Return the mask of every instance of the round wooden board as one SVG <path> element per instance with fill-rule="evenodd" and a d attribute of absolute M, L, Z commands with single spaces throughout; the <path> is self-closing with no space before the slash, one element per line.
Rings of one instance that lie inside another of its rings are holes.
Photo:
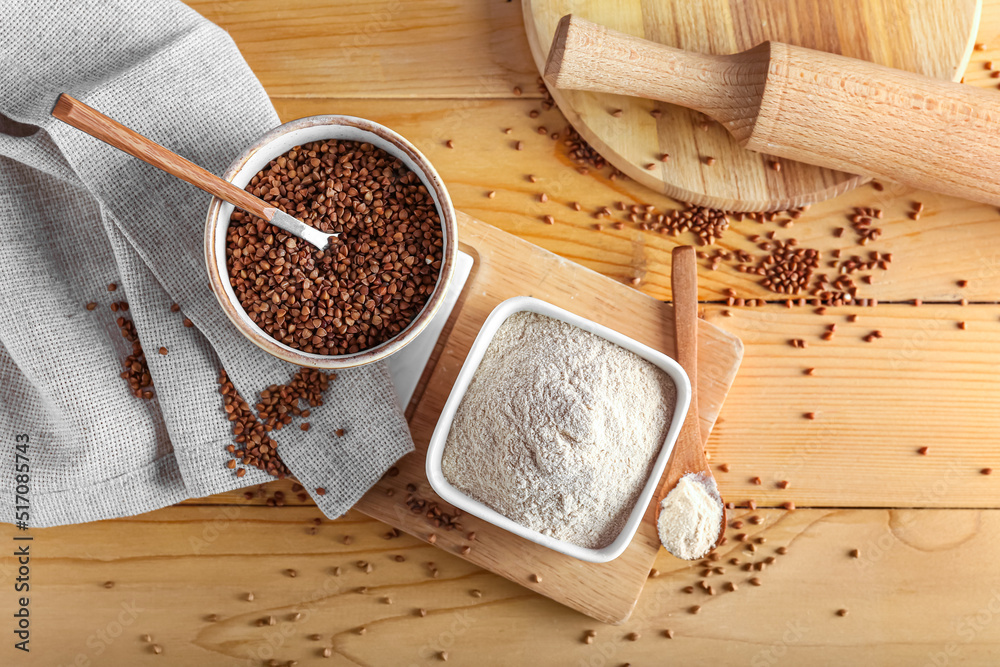
<path fill-rule="evenodd" d="M 682 49 L 715 54 L 727 54 L 745 50 L 767 40 L 779 41 L 844 55 L 944 79 L 959 80 L 972 53 L 981 10 L 980 0 L 704 0 L 522 0 L 526 31 L 536 66 L 542 71 L 559 17 L 570 13 L 621 31 Z M 725 210 L 748 211 L 782 210 L 831 198 L 868 181 L 863 177 L 782 159 L 780 172 L 770 167 L 773 158 L 741 148 L 722 126 L 689 109 L 643 99 L 606 94 L 551 89 L 552 96 L 577 131 L 614 166 L 643 185 L 680 200 Z M 663 112 L 658 120 L 649 113 L 656 107 Z M 705 164 L 707 156 L 716 158 L 712 167 Z M 664 152 L 671 157 L 663 164 L 659 159 Z"/>

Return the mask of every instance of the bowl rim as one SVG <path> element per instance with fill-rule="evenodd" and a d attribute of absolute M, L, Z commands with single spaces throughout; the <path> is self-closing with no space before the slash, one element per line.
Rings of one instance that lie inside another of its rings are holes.
<path fill-rule="evenodd" d="M 516 296 L 507 299 L 496 306 L 484 322 L 468 353 L 439 417 L 427 448 L 425 470 L 430 486 L 443 500 L 468 513 L 530 541 L 580 560 L 595 563 L 609 562 L 621 555 L 632 541 L 651 501 L 655 495 L 690 405 L 691 397 L 690 380 L 681 366 L 672 358 L 615 330 L 542 300 L 527 296 Z M 519 524 L 456 488 L 444 476 L 441 466 L 445 445 L 456 412 L 497 330 L 513 314 L 526 311 L 538 313 L 572 324 L 597 335 L 649 361 L 665 372 L 673 380 L 676 390 L 675 408 L 667 434 L 656 458 L 650 474 L 621 532 L 611 543 L 600 549 L 587 548 L 548 536 Z"/>
<path fill-rule="evenodd" d="M 217 197 L 212 197 L 206 218 L 204 243 L 205 261 L 211 289 L 227 317 L 248 340 L 273 356 L 301 366 L 323 369 L 345 369 L 375 362 L 386 358 L 403 348 L 423 331 L 441 307 L 454 274 L 458 255 L 457 218 L 450 196 L 440 176 L 425 156 L 400 134 L 374 121 L 353 116 L 333 114 L 309 116 L 284 123 L 266 132 L 231 162 L 222 176 L 224 180 L 232 182 L 252 158 L 289 134 L 321 126 L 354 128 L 378 137 L 392 146 L 398 154 L 407 158 L 419 168 L 415 171 L 431 194 L 438 210 L 443 238 L 441 267 L 435 287 L 421 311 L 399 334 L 381 344 L 356 353 L 341 355 L 322 355 L 300 351 L 277 341 L 253 323 L 238 300 L 227 292 L 228 271 L 223 271 L 216 260 L 217 236 L 221 234 L 224 240 L 230 220 L 221 220 L 220 212 L 227 203 Z M 290 149 L 286 149 L 269 155 L 269 160 L 275 159 Z"/>

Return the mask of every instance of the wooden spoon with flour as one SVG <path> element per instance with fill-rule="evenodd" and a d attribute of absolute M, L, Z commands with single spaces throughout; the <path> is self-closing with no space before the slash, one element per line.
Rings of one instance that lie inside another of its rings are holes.
<path fill-rule="evenodd" d="M 697 337 L 698 317 L 697 270 L 695 250 L 691 245 L 674 248 L 672 255 L 671 279 L 675 320 L 676 358 L 689 377 L 691 386 L 690 407 L 671 455 L 661 487 L 656 497 L 658 534 L 662 545 L 676 557 L 688 560 L 701 558 L 718 544 L 725 529 L 725 507 L 707 461 L 700 432 L 697 398 Z"/>

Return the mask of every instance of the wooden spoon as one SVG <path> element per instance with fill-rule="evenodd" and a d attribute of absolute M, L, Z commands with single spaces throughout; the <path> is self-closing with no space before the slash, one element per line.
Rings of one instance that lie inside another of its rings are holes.
<path fill-rule="evenodd" d="M 330 238 L 339 235 L 324 233 L 304 223 L 242 189 L 224 180 L 95 110 L 65 93 L 60 95 L 52 112 L 52 116 L 118 149 L 267 221 L 285 231 L 312 244 L 322 251 L 328 247 Z"/>
<path fill-rule="evenodd" d="M 658 524 L 662 501 L 684 476 L 689 473 L 699 474 L 706 481 L 714 479 L 706 457 L 700 432 L 697 396 L 697 338 L 698 316 L 697 270 L 695 249 L 691 246 L 675 247 L 672 254 L 671 279 L 675 320 L 675 335 L 676 359 L 690 378 L 691 392 L 690 406 L 677 441 L 674 446 L 661 487 L 655 499 Z M 717 545 L 723 534 L 726 523 L 725 505 L 719 495 L 718 500 L 722 510 L 720 533 L 713 546 Z"/>

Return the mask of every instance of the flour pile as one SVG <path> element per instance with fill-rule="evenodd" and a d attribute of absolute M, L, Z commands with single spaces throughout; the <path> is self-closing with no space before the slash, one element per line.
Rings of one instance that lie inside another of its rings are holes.
<path fill-rule="evenodd" d="M 676 400 L 676 388 L 668 375 L 651 363 L 601 337 L 564 322 L 535 313 L 519 312 L 509 317 L 497 331 L 457 411 L 443 454 L 442 472 L 453 486 L 520 524 L 554 538 L 588 548 L 602 548 L 613 542 L 624 526 L 646 482 L 669 429 Z"/>

